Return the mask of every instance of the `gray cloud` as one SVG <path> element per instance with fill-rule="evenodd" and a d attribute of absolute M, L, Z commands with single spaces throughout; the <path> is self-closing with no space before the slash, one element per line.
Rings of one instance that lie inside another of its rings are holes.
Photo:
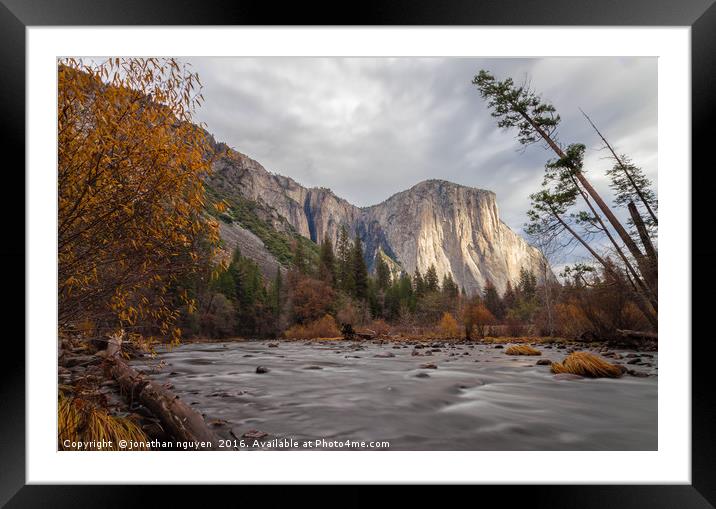
<path fill-rule="evenodd" d="M 563 120 L 559 132 L 562 143 L 581 142 L 587 144 L 586 165 L 595 185 L 607 197 L 611 196 L 603 173 L 610 165 L 597 137 L 578 110 L 582 108 L 619 151 L 629 155 L 657 183 L 657 59 L 646 58 L 555 58 L 533 59 L 405 58 L 188 58 L 203 79 L 206 102 L 197 115 L 218 139 L 257 160 L 270 171 L 287 175 L 308 186 L 326 186 L 358 206 L 372 205 L 427 178 L 440 178 L 495 191 L 503 220 L 514 230 L 521 231 L 529 204 L 529 194 L 539 187 L 545 162 L 554 155 L 536 144 L 522 151 L 512 132 L 500 130 L 470 81 L 481 67 L 492 71 L 500 78 L 511 76 L 516 81 L 529 80 L 532 86 L 555 105 Z"/>

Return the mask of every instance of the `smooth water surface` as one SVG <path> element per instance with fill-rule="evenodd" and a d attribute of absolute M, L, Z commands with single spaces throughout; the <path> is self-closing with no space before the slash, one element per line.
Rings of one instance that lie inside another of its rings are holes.
<path fill-rule="evenodd" d="M 153 380 L 168 384 L 177 395 L 202 413 L 221 438 L 241 438 L 249 429 L 269 433 L 265 440 L 276 439 L 351 441 L 389 441 L 391 450 L 655 450 L 657 446 L 657 353 L 639 354 L 646 365 L 626 366 L 651 375 L 643 378 L 626 375 L 619 379 L 557 380 L 548 366 L 536 365 L 538 359 L 563 360 L 567 350 L 540 346 L 542 357 L 511 356 L 489 344 L 432 343 L 420 348 L 401 342 L 302 341 L 298 342 L 243 341 L 223 343 L 187 344 L 151 358 L 146 357 L 132 362 L 137 369 L 147 371 Z M 256 374 L 258 365 L 269 369 L 268 373 Z M 437 369 L 421 368 L 426 363 L 436 364 Z"/>

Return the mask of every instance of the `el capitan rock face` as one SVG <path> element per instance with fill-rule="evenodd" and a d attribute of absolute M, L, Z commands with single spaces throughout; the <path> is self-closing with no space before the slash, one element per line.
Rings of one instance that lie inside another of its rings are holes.
<path fill-rule="evenodd" d="M 371 220 L 383 225 L 387 243 L 406 270 L 412 272 L 417 267 L 423 274 L 430 265 L 434 264 L 441 279 L 444 274 L 451 273 L 456 282 L 470 293 L 483 289 L 489 279 L 502 294 L 508 281 L 516 282 L 522 267 L 533 270 L 537 276 L 542 273 L 541 254 L 500 220 L 494 192 L 464 186 L 441 180 L 430 180 L 419 183 L 410 189 L 397 194 L 380 204 L 365 210 Z"/>
<path fill-rule="evenodd" d="M 239 196 L 263 204 L 273 217 L 268 220 L 279 230 L 289 224 L 300 234 L 318 243 L 328 236 L 335 246 L 341 226 L 345 225 L 351 236 L 358 234 L 364 244 L 367 263 L 371 269 L 380 250 L 412 275 L 416 267 L 423 273 L 434 263 L 440 279 L 449 272 L 459 285 L 471 293 L 483 288 L 489 279 L 503 293 L 508 281 L 516 282 L 522 267 L 532 270 L 538 276 L 543 273 L 541 254 L 500 220 L 495 193 L 440 180 L 424 181 L 371 207 L 359 208 L 336 196 L 331 190 L 323 188 L 306 188 L 290 178 L 268 172 L 257 162 L 239 152 L 231 151 L 215 163 L 213 173 L 208 180 L 213 189 L 226 196 Z"/>

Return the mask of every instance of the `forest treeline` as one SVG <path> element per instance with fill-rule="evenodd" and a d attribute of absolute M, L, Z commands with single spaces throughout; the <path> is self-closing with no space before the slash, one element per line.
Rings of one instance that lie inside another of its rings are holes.
<path fill-rule="evenodd" d="M 489 335 L 539 335 L 608 339 L 619 329 L 656 330 L 657 309 L 656 197 L 642 171 L 612 148 L 594 126 L 613 157 L 614 165 L 608 172 L 615 198 L 610 207 L 588 181 L 583 161 L 584 144 L 561 145 L 555 136 L 559 118 L 553 107 L 528 89 L 481 72 L 473 81 L 502 127 L 517 129 L 524 145 L 542 141 L 558 155 L 546 164 L 544 186 L 533 195 L 527 231 L 545 255 L 577 243 L 589 253 L 588 261 L 566 268 L 561 279 L 525 271 L 500 295 L 491 283 L 468 295 L 448 274 L 439 279 L 435 266 L 410 274 L 397 272 L 380 256 L 369 274 L 361 241 L 342 230 L 335 247 L 327 240 L 308 251 L 306 241 L 275 239 L 285 267 L 267 281 L 254 262 L 237 251 L 223 255 L 217 222 L 228 204 L 210 193 L 204 185 L 216 155 L 204 130 L 193 123 L 194 113 L 203 101 L 199 76 L 174 58 L 119 58 L 89 65 L 67 58 L 58 65 L 58 308 L 60 334 L 81 334 L 94 339 L 122 328 L 131 340 L 179 341 L 181 337 L 293 337 L 338 336 L 345 324 L 381 333 L 473 338 Z M 614 209 L 627 211 L 626 227 Z"/>
<path fill-rule="evenodd" d="M 509 283 L 502 295 L 490 281 L 479 291 L 469 294 L 447 274 L 440 278 L 435 267 L 431 266 L 422 273 L 417 269 L 412 274 L 391 272 L 390 266 L 381 256 L 377 257 L 374 271 L 369 274 L 360 237 L 350 238 L 346 229 L 342 227 L 336 247 L 326 238 L 320 245 L 318 259 L 306 256 L 302 243 L 297 242 L 290 267 L 285 270 L 278 269 L 272 281 L 265 281 L 257 264 L 236 249 L 229 264 L 207 285 L 200 278 L 180 291 L 188 291 L 198 305 L 182 313 L 182 327 L 189 336 L 224 338 L 233 336 L 305 338 L 341 336 L 345 325 L 383 335 L 397 334 L 428 337 L 477 339 L 488 335 L 511 336 L 539 335 L 586 339 L 605 339 L 614 337 L 618 329 L 648 329 L 648 322 L 626 292 L 617 292 L 609 271 L 597 272 L 586 266 L 568 267 L 563 283 L 552 277 L 539 279 L 533 272 L 522 269 L 517 280 Z"/>

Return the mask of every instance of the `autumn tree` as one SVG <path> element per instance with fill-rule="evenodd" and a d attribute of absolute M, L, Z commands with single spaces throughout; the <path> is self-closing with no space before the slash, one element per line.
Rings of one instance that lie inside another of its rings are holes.
<path fill-rule="evenodd" d="M 472 339 L 472 331 L 474 330 L 479 338 L 484 338 L 486 334 L 488 326 L 496 323 L 496 319 L 492 313 L 487 309 L 482 301 L 477 297 L 472 299 L 464 306 L 463 313 L 463 321 L 465 328 L 465 335 L 467 340 Z"/>
<path fill-rule="evenodd" d="M 297 271 L 291 271 L 288 276 L 290 307 L 293 321 L 304 324 L 322 317 L 330 313 L 333 307 L 335 294 L 332 287 L 325 282 L 305 275 Z"/>
<path fill-rule="evenodd" d="M 204 213 L 207 204 L 202 179 L 211 169 L 210 149 L 204 131 L 191 123 L 195 111 L 203 99 L 198 75 L 174 59 L 140 58 L 116 59 L 88 65 L 77 59 L 64 59 L 58 65 L 58 314 L 61 329 L 81 320 L 101 321 L 120 327 L 143 325 L 154 327 L 160 336 L 178 339 L 181 331 L 174 325 L 179 313 L 170 294 L 177 277 L 195 271 L 210 259 L 218 240 L 218 224 Z M 180 298 L 190 301 L 185 293 Z"/>
<path fill-rule="evenodd" d="M 460 327 L 458 323 L 452 315 L 452 314 L 448 312 L 444 312 L 438 324 L 438 329 L 444 337 L 449 338 L 457 338 L 460 333 Z"/>

